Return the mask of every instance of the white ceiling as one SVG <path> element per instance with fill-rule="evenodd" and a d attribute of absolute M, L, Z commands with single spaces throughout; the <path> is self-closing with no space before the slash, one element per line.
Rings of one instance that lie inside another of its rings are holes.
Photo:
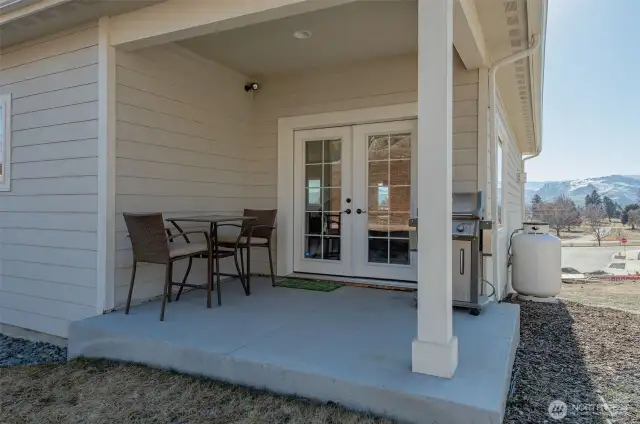
<path fill-rule="evenodd" d="M 181 41 L 181 45 L 200 55 L 215 61 L 248 76 L 258 77 L 266 74 L 398 54 L 417 52 L 417 0 L 379 0 L 374 1 L 361 1 L 318 11 Z M 300 40 L 293 37 L 293 33 L 299 30 L 309 30 L 314 34 L 310 39 Z"/>

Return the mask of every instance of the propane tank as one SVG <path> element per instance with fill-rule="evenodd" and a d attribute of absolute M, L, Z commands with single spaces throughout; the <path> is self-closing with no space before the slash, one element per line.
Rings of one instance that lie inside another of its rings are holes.
<path fill-rule="evenodd" d="M 562 270 L 561 259 L 561 240 L 549 233 L 549 224 L 540 222 L 528 222 L 523 224 L 523 231 L 512 237 L 513 269 L 513 289 L 518 293 L 520 298 L 528 300 L 547 302 L 555 302 L 555 296 L 561 292 L 561 274 Z"/>

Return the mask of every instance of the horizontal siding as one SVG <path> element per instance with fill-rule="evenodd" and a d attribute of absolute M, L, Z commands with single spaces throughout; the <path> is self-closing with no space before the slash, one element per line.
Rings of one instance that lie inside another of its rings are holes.
<path fill-rule="evenodd" d="M 94 315 L 96 301 L 97 197 L 97 166 L 98 70 L 97 25 L 92 23 L 12 47 L 3 53 L 0 63 L 0 94 L 12 94 L 12 191 L 0 194 L 0 322 L 66 337 L 68 322 Z"/>
<path fill-rule="evenodd" d="M 132 263 L 131 247 L 122 216 L 122 212 L 161 212 L 168 216 L 208 213 L 238 214 L 246 207 L 264 207 L 272 201 L 253 193 L 252 181 L 270 173 L 262 161 L 252 158 L 248 147 L 252 140 L 252 98 L 241 89 L 248 78 L 211 62 L 194 57 L 175 46 L 169 46 L 133 52 L 117 52 L 116 192 L 116 271 L 115 303 L 120 306 L 126 299 Z M 145 265 L 138 268 L 134 299 L 144 299 L 161 294 L 164 268 L 160 266 Z M 205 261 L 196 261 L 191 278 L 192 282 L 201 283 L 205 281 Z M 176 280 L 184 271 L 184 264 L 179 264 L 175 270 Z M 223 266 L 229 271 L 231 263 L 227 261 Z"/>
<path fill-rule="evenodd" d="M 256 179 L 256 184 L 266 188 L 273 196 L 273 208 L 276 202 L 277 166 L 277 120 L 282 117 L 382 106 L 417 101 L 418 69 L 415 54 L 371 61 L 334 68 L 264 78 L 260 96 L 256 98 L 257 115 L 255 157 L 260 158 L 265 162 L 268 175 Z M 453 65 L 454 74 L 453 83 L 453 183 L 455 191 L 475 191 L 477 187 L 478 71 L 467 71 L 456 53 Z"/>

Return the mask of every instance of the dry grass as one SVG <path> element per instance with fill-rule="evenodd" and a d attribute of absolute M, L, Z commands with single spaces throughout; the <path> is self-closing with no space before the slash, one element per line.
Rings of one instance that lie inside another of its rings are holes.
<path fill-rule="evenodd" d="M 640 281 L 620 281 L 618 282 L 603 282 L 563 283 L 561 293 L 558 297 L 568 300 L 586 305 L 614 308 L 636 313 L 640 313 Z"/>
<path fill-rule="evenodd" d="M 293 398 L 280 396 L 208 380 L 155 370 L 141 366 L 99 361 L 76 360 L 63 365 L 35 366 L 0 368 L 0 423 L 56 423 L 90 423 L 94 424 L 131 423 L 241 423 L 360 424 L 391 423 L 389 421 L 347 411 L 336 406 L 322 405 Z"/>

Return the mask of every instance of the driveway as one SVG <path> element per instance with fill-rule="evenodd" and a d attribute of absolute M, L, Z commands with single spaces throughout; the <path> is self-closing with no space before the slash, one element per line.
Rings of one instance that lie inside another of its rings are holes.
<path fill-rule="evenodd" d="M 619 246 L 612 247 L 610 246 L 605 246 L 601 247 L 562 247 L 562 266 L 575 268 L 582 273 L 600 270 L 607 266 L 611 261 L 610 259 L 612 254 L 624 250 Z"/>

